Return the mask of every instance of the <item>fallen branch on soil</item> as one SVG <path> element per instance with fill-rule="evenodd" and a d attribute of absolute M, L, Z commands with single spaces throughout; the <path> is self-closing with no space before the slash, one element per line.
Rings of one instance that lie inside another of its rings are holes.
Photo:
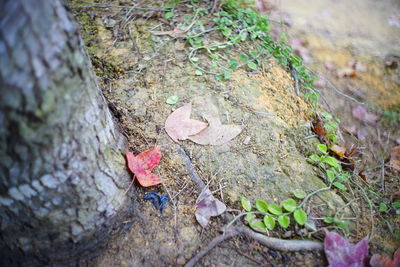
<path fill-rule="evenodd" d="M 131 9 L 138 10 L 155 11 L 164 11 L 166 10 L 160 9 L 147 8 L 132 6 L 123 6 L 108 4 L 94 4 L 92 5 L 73 6 L 70 6 L 70 8 L 79 9 L 98 8 L 112 8 Z"/>
<path fill-rule="evenodd" d="M 216 246 L 225 240 L 235 236 L 240 235 L 246 236 L 253 239 L 257 241 L 261 244 L 269 248 L 282 251 L 291 251 L 316 250 L 323 250 L 323 244 L 319 242 L 315 241 L 303 240 L 287 240 L 269 237 L 255 232 L 244 226 L 236 226 L 226 230 L 223 234 L 215 238 L 204 248 L 185 265 L 185 267 L 192 267 L 204 256 Z"/>

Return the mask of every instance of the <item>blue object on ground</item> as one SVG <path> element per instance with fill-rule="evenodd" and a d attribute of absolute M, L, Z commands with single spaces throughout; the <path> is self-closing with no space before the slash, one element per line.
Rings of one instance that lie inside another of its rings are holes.
<path fill-rule="evenodd" d="M 169 199 L 168 195 L 164 195 L 154 192 L 149 192 L 144 198 L 144 200 L 151 200 L 152 203 L 154 207 L 162 213 L 165 208 L 167 203 Z"/>

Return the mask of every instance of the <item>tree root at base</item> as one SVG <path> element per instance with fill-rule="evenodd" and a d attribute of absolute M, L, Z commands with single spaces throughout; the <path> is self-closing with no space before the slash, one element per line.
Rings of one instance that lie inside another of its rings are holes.
<path fill-rule="evenodd" d="M 263 245 L 269 248 L 282 251 L 289 251 L 318 250 L 323 250 L 323 245 L 321 242 L 305 240 L 287 240 L 275 238 L 268 237 L 262 234 L 257 233 L 248 228 L 244 226 L 235 226 L 228 229 L 222 234 L 216 237 L 204 248 L 187 263 L 184 267 L 192 267 L 204 256 L 216 246 L 225 240 L 238 235 L 241 235 L 249 237 L 257 241 Z"/>

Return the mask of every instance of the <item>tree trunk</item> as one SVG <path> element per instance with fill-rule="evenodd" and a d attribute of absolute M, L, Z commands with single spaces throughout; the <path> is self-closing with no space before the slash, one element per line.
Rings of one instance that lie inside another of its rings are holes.
<path fill-rule="evenodd" d="M 14 266 L 29 260 L 31 266 L 43 262 L 55 263 L 75 259 L 84 251 L 99 243 L 110 231 L 110 226 L 124 206 L 125 197 L 124 190 L 128 186 L 129 178 L 121 152 L 125 147 L 125 140 L 118 131 L 100 91 L 88 57 L 84 51 L 77 27 L 64 4 L 57 0 L 0 0 L 0 170 L 0 265 Z"/>

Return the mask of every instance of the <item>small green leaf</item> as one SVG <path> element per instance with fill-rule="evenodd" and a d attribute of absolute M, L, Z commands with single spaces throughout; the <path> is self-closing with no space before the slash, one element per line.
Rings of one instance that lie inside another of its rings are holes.
<path fill-rule="evenodd" d="M 313 161 L 321 161 L 321 159 L 318 155 L 314 154 L 312 154 L 309 158 Z"/>
<path fill-rule="evenodd" d="M 248 63 L 247 61 L 247 65 L 250 69 L 254 70 L 257 70 L 257 65 L 253 62 L 249 61 Z"/>
<path fill-rule="evenodd" d="M 241 199 L 241 204 L 244 209 L 249 212 L 252 209 L 250 201 L 245 197 L 242 196 Z"/>
<path fill-rule="evenodd" d="M 300 189 L 297 189 L 292 192 L 295 197 L 299 199 L 302 199 L 306 197 L 306 192 Z"/>
<path fill-rule="evenodd" d="M 345 189 L 346 191 L 346 186 L 343 184 L 339 182 L 334 182 L 333 185 L 339 189 L 344 191 Z"/>
<path fill-rule="evenodd" d="M 294 211 L 293 215 L 295 220 L 298 224 L 303 226 L 307 221 L 307 216 L 306 212 L 300 209 L 298 209 Z"/>
<path fill-rule="evenodd" d="M 334 218 L 330 217 L 325 217 L 323 220 L 325 223 L 330 224 L 334 222 Z"/>
<path fill-rule="evenodd" d="M 247 213 L 246 216 L 246 220 L 250 225 L 254 219 L 254 215 L 251 213 Z"/>
<path fill-rule="evenodd" d="M 177 95 L 173 95 L 169 97 L 168 97 L 166 101 L 166 103 L 172 105 L 176 104 L 179 99 L 179 96 Z"/>
<path fill-rule="evenodd" d="M 321 160 L 324 162 L 335 168 L 339 168 L 339 164 L 337 160 L 336 159 L 336 158 L 329 156 L 323 156 L 322 155 Z"/>
<path fill-rule="evenodd" d="M 267 203 L 262 200 L 257 200 L 256 202 L 256 206 L 257 210 L 261 212 L 262 213 L 266 213 L 268 211 L 268 207 Z"/>
<path fill-rule="evenodd" d="M 269 215 L 265 215 L 263 220 L 266 228 L 269 230 L 273 230 L 275 226 L 275 221 L 273 217 Z"/>
<path fill-rule="evenodd" d="M 330 113 L 326 112 L 323 112 L 321 113 L 323 117 L 327 120 L 332 120 L 333 118 L 333 117 Z"/>
<path fill-rule="evenodd" d="M 268 209 L 272 214 L 276 215 L 280 215 L 282 214 L 282 210 L 280 206 L 276 204 L 273 203 L 268 205 Z"/>
<path fill-rule="evenodd" d="M 379 210 L 380 212 L 384 212 L 388 211 L 388 207 L 385 203 L 381 202 L 380 205 Z"/>
<path fill-rule="evenodd" d="M 236 70 L 238 67 L 238 63 L 236 59 L 230 59 L 230 64 L 229 69 L 234 70 Z"/>
<path fill-rule="evenodd" d="M 297 206 L 297 204 L 295 200 L 290 198 L 288 199 L 284 201 L 283 201 L 281 205 L 288 211 L 291 212 L 295 210 Z"/>
<path fill-rule="evenodd" d="M 248 56 L 245 54 L 240 54 L 240 60 L 244 62 L 247 62 L 248 60 Z"/>
<path fill-rule="evenodd" d="M 327 146 L 324 144 L 318 144 L 317 147 L 319 151 L 325 154 L 327 151 Z"/>
<path fill-rule="evenodd" d="M 290 219 L 289 216 L 283 215 L 282 215 L 278 217 L 278 223 L 279 223 L 281 227 L 286 228 L 288 227 L 290 223 Z"/>
<path fill-rule="evenodd" d="M 349 180 L 350 174 L 347 172 L 344 172 L 340 173 L 337 177 L 339 180 L 344 182 Z"/>
<path fill-rule="evenodd" d="M 195 75 L 199 76 L 203 75 L 203 72 L 199 70 L 196 70 L 195 73 Z"/>
<path fill-rule="evenodd" d="M 197 57 L 196 57 L 189 58 L 192 60 L 190 61 L 197 62 L 199 61 L 199 58 Z"/>
<path fill-rule="evenodd" d="M 400 201 L 397 201 L 392 203 L 392 207 L 396 208 L 400 208 Z"/>
<path fill-rule="evenodd" d="M 262 232 L 266 232 L 267 230 L 263 222 L 259 220 L 257 220 L 255 221 L 249 225 L 253 228 L 257 228 L 256 229 Z"/>
<path fill-rule="evenodd" d="M 333 182 L 335 178 L 335 174 L 334 171 L 330 170 L 326 170 L 326 173 L 330 182 Z"/>
<path fill-rule="evenodd" d="M 174 13 L 172 12 L 168 12 L 165 14 L 165 18 L 168 19 L 173 17 L 174 15 Z"/>
<path fill-rule="evenodd" d="M 224 78 L 225 80 L 229 80 L 231 76 L 231 73 L 228 71 L 224 71 Z"/>

